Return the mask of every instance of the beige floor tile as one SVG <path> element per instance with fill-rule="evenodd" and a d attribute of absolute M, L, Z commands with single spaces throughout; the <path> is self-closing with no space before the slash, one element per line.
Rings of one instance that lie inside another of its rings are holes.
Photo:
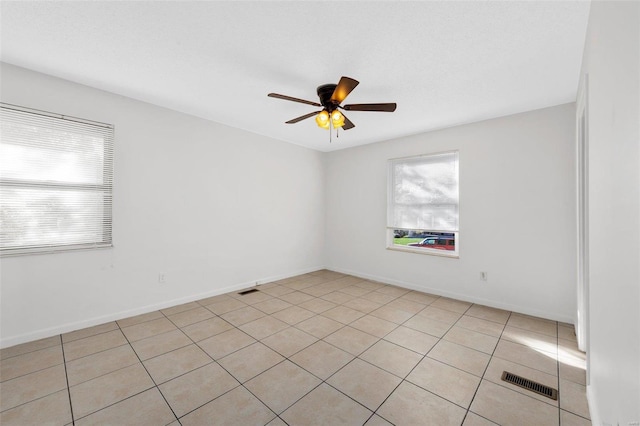
<path fill-rule="evenodd" d="M 572 341 L 577 342 L 577 338 L 575 333 L 575 329 L 574 325 L 563 325 L 559 324 L 558 327 L 558 338 Z"/>
<path fill-rule="evenodd" d="M 37 371 L 63 363 L 62 346 L 53 346 L 48 348 L 42 349 L 6 359 L 0 363 L 0 377 L 2 382 Z"/>
<path fill-rule="evenodd" d="M 323 426 L 329 425 L 336 426 L 361 425 L 372 415 L 371 411 L 326 384 L 322 384 L 315 389 L 279 416 L 290 425 Z"/>
<path fill-rule="evenodd" d="M 403 379 L 359 359 L 355 359 L 328 379 L 327 383 L 344 393 L 374 412 L 393 391 Z"/>
<path fill-rule="evenodd" d="M 177 416 L 181 417 L 220 396 L 238 386 L 240 383 L 216 363 L 211 363 L 169 381 L 159 386 L 160 390 Z"/>
<path fill-rule="evenodd" d="M 367 426 L 393 426 L 393 425 L 379 416 L 374 414 L 365 424 Z"/>
<path fill-rule="evenodd" d="M 483 380 L 473 401 L 470 410 L 479 415 L 501 425 L 510 426 L 508 425 L 520 426 L 559 425 L 559 413 L 558 408 L 485 380 Z"/>
<path fill-rule="evenodd" d="M 427 357 L 423 359 L 413 371 L 409 375 L 406 380 L 456 404 L 465 408 L 469 407 L 481 379 L 478 377 L 463 371 Z"/>
<path fill-rule="evenodd" d="M 289 357 L 312 344 L 318 340 L 317 338 L 294 327 L 289 327 L 262 340 L 262 343 L 268 346 L 285 357 Z"/>
<path fill-rule="evenodd" d="M 263 317 L 266 315 L 257 309 L 250 306 L 248 306 L 226 313 L 220 317 L 237 327 Z"/>
<path fill-rule="evenodd" d="M 340 291 L 347 294 L 357 297 L 360 297 L 372 291 L 364 288 L 353 285 L 351 286 L 345 287 L 339 290 Z"/>
<path fill-rule="evenodd" d="M 60 335 L 56 335 L 51 337 L 9 347 L 0 350 L 0 359 L 4 360 L 11 357 L 25 354 L 31 352 L 55 346 L 61 345 Z"/>
<path fill-rule="evenodd" d="M 505 326 L 505 325 L 491 321 L 478 318 L 467 315 L 463 315 L 456 323 L 455 325 L 464 328 L 481 333 L 489 335 L 495 337 L 500 337 Z"/>
<path fill-rule="evenodd" d="M 0 412 L 48 395 L 66 388 L 66 380 L 65 369 L 63 365 L 59 365 L 3 382 L 0 388 Z"/>
<path fill-rule="evenodd" d="M 377 290 L 376 291 L 383 294 L 386 294 L 395 296 L 400 297 L 410 292 L 410 290 L 390 285 L 385 285 L 387 286 L 382 287 Z"/>
<path fill-rule="evenodd" d="M 472 303 L 466 302 L 444 297 L 440 297 L 440 298 L 433 302 L 430 306 L 451 311 L 462 314 L 468 310 L 472 305 Z"/>
<path fill-rule="evenodd" d="M 591 426 L 591 421 L 582 417 L 576 415 L 572 413 L 562 410 L 560 410 L 560 426 Z"/>
<path fill-rule="evenodd" d="M 231 354 L 219 360 L 220 365 L 224 368 L 239 381 L 243 383 L 258 375 L 268 369 L 279 363 L 284 359 L 281 355 L 264 345 L 258 342 Z"/>
<path fill-rule="evenodd" d="M 318 315 L 296 324 L 296 327 L 320 339 L 325 337 L 330 334 L 345 326 L 337 321 Z"/>
<path fill-rule="evenodd" d="M 465 415 L 466 410 L 438 396 L 412 384 L 404 381 L 400 385 L 383 404 L 377 412 L 377 414 L 392 423 L 398 425 L 427 425 L 450 426 L 460 426 Z"/>
<path fill-rule="evenodd" d="M 278 417 L 275 418 L 266 425 L 268 426 L 287 426 L 287 425 L 283 420 Z"/>
<path fill-rule="evenodd" d="M 418 363 L 422 359 L 422 355 L 399 346 L 384 340 L 380 340 L 365 352 L 360 355 L 360 358 L 397 376 L 404 378 Z"/>
<path fill-rule="evenodd" d="M 66 368 L 69 385 L 73 386 L 119 369 L 139 363 L 139 360 L 132 348 L 128 345 L 124 345 L 71 361 L 67 363 Z"/>
<path fill-rule="evenodd" d="M 130 398 L 124 400 L 79 420 L 75 424 L 79 426 L 100 425 L 136 426 L 141 425 L 165 425 L 170 423 L 176 418 L 158 390 L 155 387 Z"/>
<path fill-rule="evenodd" d="M 134 325 L 153 320 L 165 317 L 160 311 L 155 311 L 147 313 L 138 315 L 131 317 L 125 318 L 117 321 L 118 325 L 122 328 Z"/>
<path fill-rule="evenodd" d="M 417 315 L 405 322 L 403 325 L 410 328 L 432 335 L 439 338 L 445 335 L 451 327 L 451 324 L 442 322 L 422 316 Z M 371 314 L 375 315 L 375 311 Z"/>
<path fill-rule="evenodd" d="M 499 340 L 495 337 L 472 331 L 458 326 L 453 326 L 443 337 L 443 339 L 449 341 L 483 352 L 488 354 L 492 354 Z"/>
<path fill-rule="evenodd" d="M 221 333 L 235 327 L 219 317 L 214 317 L 182 328 L 182 331 L 191 339 L 196 342 Z"/>
<path fill-rule="evenodd" d="M 292 361 L 321 379 L 325 380 L 353 359 L 354 356 L 338 348 L 323 341 L 319 341 L 292 356 L 290 359 Z"/>
<path fill-rule="evenodd" d="M 506 324 L 509 318 L 511 313 L 509 311 L 493 308 L 487 306 L 474 304 L 464 314 L 470 316 L 495 322 L 502 324 Z"/>
<path fill-rule="evenodd" d="M 182 426 L 221 425 L 263 425 L 268 423 L 275 418 L 275 414 L 247 390 L 240 386 L 212 401 L 200 408 L 192 412 L 180 419 Z"/>
<path fill-rule="evenodd" d="M 350 327 L 347 326 L 322 339 L 327 342 L 356 356 L 363 352 L 379 340 L 378 338 Z"/>
<path fill-rule="evenodd" d="M 344 303 L 343 307 L 344 306 L 364 313 L 369 313 L 374 310 L 380 308 L 382 304 L 375 302 L 362 298 L 356 298 Z"/>
<path fill-rule="evenodd" d="M 319 298 L 314 298 L 316 299 L 309 300 L 305 302 L 300 303 L 298 306 L 302 308 L 306 309 L 317 314 L 324 312 L 337 306 L 335 303 Z"/>
<path fill-rule="evenodd" d="M 538 333 L 545 334 L 553 337 L 557 337 L 557 323 L 554 321 L 544 319 L 516 313 L 513 313 L 509 319 L 507 325 L 520 328 Z"/>
<path fill-rule="evenodd" d="M 44 397 L 0 413 L 0 423 L 4 426 L 49 425 L 65 425 L 72 422 L 71 412 L 68 391 L 65 389 Z"/>
<path fill-rule="evenodd" d="M 309 283 L 304 281 L 296 280 L 292 280 L 292 281 L 282 284 L 285 286 L 297 291 L 313 286 L 313 283 Z"/>
<path fill-rule="evenodd" d="M 367 280 L 363 280 L 355 283 L 352 285 L 359 287 L 371 290 L 372 291 L 384 287 L 384 284 L 372 281 Z"/>
<path fill-rule="evenodd" d="M 306 301 L 314 299 L 314 296 L 298 291 L 293 292 L 289 293 L 279 296 L 280 299 L 292 304 L 297 305 Z"/>
<path fill-rule="evenodd" d="M 283 285 L 274 285 L 269 287 L 265 287 L 265 286 L 270 284 L 265 284 L 267 285 L 260 285 L 260 289 L 261 291 L 274 297 L 278 297 L 282 295 L 290 293 L 294 291 L 295 290 L 291 288 Z"/>
<path fill-rule="evenodd" d="M 88 337 L 106 332 L 115 330 L 119 328 L 117 323 L 115 321 L 107 323 L 98 325 L 91 327 L 85 328 L 68 333 L 62 334 L 62 341 L 66 343 L 83 338 Z"/>
<path fill-rule="evenodd" d="M 405 299 L 426 305 L 430 305 L 440 297 L 435 295 L 416 291 L 412 291 L 407 293 L 400 298 Z"/>
<path fill-rule="evenodd" d="M 186 303 L 170 307 L 171 308 L 162 309 L 161 311 L 165 316 L 169 316 L 173 315 L 193 309 L 200 308 L 201 306 L 199 303 L 195 302 L 188 302 L 190 303 Z"/>
<path fill-rule="evenodd" d="M 388 294 L 380 293 L 376 291 L 373 291 L 362 296 L 363 299 L 369 300 L 377 303 L 384 304 L 388 303 L 398 298 L 398 296 L 396 296 Z"/>
<path fill-rule="evenodd" d="M 269 315 L 287 308 L 293 306 L 289 303 L 285 301 L 281 300 L 277 298 L 273 298 L 268 300 L 254 304 L 253 307 Z"/>
<path fill-rule="evenodd" d="M 209 319 L 215 316 L 212 312 L 207 309 L 203 307 L 197 307 L 197 308 L 188 310 L 168 316 L 169 320 L 179 327 L 185 327 L 185 326 Z"/>
<path fill-rule="evenodd" d="M 326 300 L 336 304 L 341 305 L 347 302 L 356 298 L 356 297 L 348 294 L 337 291 L 320 296 L 324 300 Z"/>
<path fill-rule="evenodd" d="M 530 347 L 530 348 L 556 354 L 558 349 L 558 339 L 554 337 L 507 325 L 502 334 L 501 339 L 506 340 Z"/>
<path fill-rule="evenodd" d="M 577 360 L 572 357 L 567 357 L 560 355 L 558 359 L 559 365 L 559 375 L 561 379 L 567 380 L 581 385 L 586 386 L 586 361 L 581 360 Z"/>
<path fill-rule="evenodd" d="M 580 351 L 577 344 L 577 341 L 573 340 L 557 339 L 558 351 L 559 354 L 565 357 L 572 357 L 579 360 L 586 360 L 586 356 L 584 352 Z"/>
<path fill-rule="evenodd" d="M 500 340 L 496 348 L 494 355 L 496 357 L 508 360 L 531 368 L 539 370 L 551 375 L 557 375 L 558 366 L 555 354 L 547 353 L 524 346 L 519 344 L 504 340 Z"/>
<path fill-rule="evenodd" d="M 322 381 L 286 359 L 285 361 L 264 372 L 258 376 L 245 383 L 246 388 L 250 391 L 272 410 L 278 415 L 321 383 Z"/>
<path fill-rule="evenodd" d="M 385 305 L 369 313 L 372 315 L 385 320 L 393 322 L 400 325 L 415 315 L 411 313 L 396 307 Z"/>
<path fill-rule="evenodd" d="M 239 326 L 241 330 L 258 340 L 265 338 L 289 327 L 287 323 L 272 317 L 269 316 L 261 318 L 243 325 Z"/>
<path fill-rule="evenodd" d="M 234 352 L 252 344 L 256 341 L 255 339 L 243 332 L 235 328 L 198 342 L 198 345 L 214 359 L 218 360 Z"/>
<path fill-rule="evenodd" d="M 497 424 L 493 422 L 480 416 L 470 411 L 469 411 L 466 416 L 462 426 L 493 426 Z"/>
<path fill-rule="evenodd" d="M 126 344 L 128 343 L 124 336 L 120 330 L 115 330 L 113 331 L 104 333 L 66 343 L 63 346 L 64 354 L 66 362 L 85 356 Z"/>
<path fill-rule="evenodd" d="M 292 306 L 276 313 L 271 316 L 285 322 L 290 325 L 294 325 L 306 320 L 316 315 L 310 311 L 297 306 Z"/>
<path fill-rule="evenodd" d="M 115 403 L 137 394 L 154 386 L 153 382 L 141 364 L 136 364 L 125 368 L 80 384 L 69 388 L 70 392 L 74 416 L 76 420 L 81 418 Z"/>
<path fill-rule="evenodd" d="M 586 396 L 586 390 L 585 386 L 572 382 L 564 380 L 560 380 L 559 398 L 561 410 L 562 409 L 587 419 L 590 419 L 590 414 Z"/>
<path fill-rule="evenodd" d="M 153 336 L 140 340 L 131 343 L 131 345 L 139 357 L 143 361 L 191 344 L 193 342 L 180 330 L 175 330 Z"/>
<path fill-rule="evenodd" d="M 212 362 L 212 358 L 200 348 L 194 344 L 187 346 L 144 361 L 144 364 L 156 384 L 160 384 L 181 375 Z"/>
<path fill-rule="evenodd" d="M 550 387 L 554 389 L 558 390 L 558 377 L 515 363 L 495 357 L 493 357 L 490 362 L 484 377 L 485 380 L 488 380 L 496 384 L 510 389 L 554 406 L 558 406 L 558 401 L 546 397 L 509 383 L 502 381 L 502 373 L 506 371 Z"/>
<path fill-rule="evenodd" d="M 318 285 L 313 285 L 300 290 L 302 292 L 311 295 L 315 297 L 320 297 L 332 292 L 337 289 L 333 286 L 329 286 L 322 284 Z"/>
<path fill-rule="evenodd" d="M 444 340 L 440 340 L 426 356 L 452 366 L 477 376 L 482 377 L 489 362 L 491 355 Z"/>
<path fill-rule="evenodd" d="M 202 306 L 207 306 L 216 303 L 224 301 L 234 300 L 235 299 L 231 297 L 226 294 L 221 294 L 219 295 L 213 296 L 198 300 L 197 303 L 201 305 Z"/>
<path fill-rule="evenodd" d="M 177 329 L 177 327 L 170 321 L 164 317 L 158 319 L 149 321 L 131 326 L 122 328 L 122 331 L 129 341 L 132 342 Z"/>
<path fill-rule="evenodd" d="M 423 310 L 428 306 L 425 304 L 402 298 L 398 298 L 388 303 L 386 306 L 396 308 L 412 314 L 416 314 Z"/>
<path fill-rule="evenodd" d="M 217 315 L 222 315 L 232 311 L 246 307 L 248 305 L 241 301 L 231 298 L 227 298 L 225 299 L 216 301 L 210 304 L 205 305 L 206 308 Z"/>
<path fill-rule="evenodd" d="M 350 324 L 350 326 L 359 330 L 375 336 L 381 338 L 385 336 L 399 326 L 392 322 L 384 320 L 380 318 L 370 315 L 366 315 L 356 320 Z"/>
<path fill-rule="evenodd" d="M 387 335 L 386 335 L 384 339 L 423 355 L 427 353 L 439 340 L 438 338 L 404 326 L 400 326 L 394 330 Z"/>
<path fill-rule="evenodd" d="M 439 308 L 435 307 L 433 303 L 421 311 L 417 313 L 417 315 L 441 322 L 445 323 L 451 326 L 461 318 L 462 314 Z"/>

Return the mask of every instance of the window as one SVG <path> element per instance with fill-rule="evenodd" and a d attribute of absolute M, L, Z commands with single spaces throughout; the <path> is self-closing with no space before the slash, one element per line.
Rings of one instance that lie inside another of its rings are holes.
<path fill-rule="evenodd" d="M 458 151 L 390 160 L 388 166 L 388 180 L 387 248 L 430 254 L 434 254 L 457 257 L 459 246 L 458 224 L 459 218 L 459 190 Z"/>
<path fill-rule="evenodd" d="M 0 103 L 0 251 L 2 255 L 20 254 L 112 246 L 112 181 L 113 159 L 113 126 Z"/>

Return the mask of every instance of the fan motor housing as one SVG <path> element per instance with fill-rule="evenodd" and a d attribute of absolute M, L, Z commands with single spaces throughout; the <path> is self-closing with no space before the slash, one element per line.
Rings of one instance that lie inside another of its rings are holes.
<path fill-rule="evenodd" d="M 330 100 L 337 86 L 336 84 L 325 84 L 317 87 L 317 94 L 320 100 L 320 103 L 326 108 L 329 113 L 336 109 L 338 105 Z"/>

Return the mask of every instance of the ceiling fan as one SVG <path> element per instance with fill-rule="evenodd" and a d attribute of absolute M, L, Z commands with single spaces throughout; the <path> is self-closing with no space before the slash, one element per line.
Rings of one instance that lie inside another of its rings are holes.
<path fill-rule="evenodd" d="M 324 108 L 320 111 L 315 111 L 287 121 L 286 124 L 293 124 L 311 117 L 316 116 L 316 122 L 318 126 L 328 130 L 331 126 L 336 129 L 341 128 L 348 131 L 356 126 L 338 110 L 340 109 L 348 111 L 368 111 L 391 112 L 395 111 L 397 103 L 348 104 L 344 106 L 340 105 L 344 100 L 359 83 L 357 80 L 343 76 L 340 80 L 338 84 L 325 84 L 317 87 L 317 93 L 320 103 L 270 92 L 267 96 L 271 97 L 306 104 Z"/>

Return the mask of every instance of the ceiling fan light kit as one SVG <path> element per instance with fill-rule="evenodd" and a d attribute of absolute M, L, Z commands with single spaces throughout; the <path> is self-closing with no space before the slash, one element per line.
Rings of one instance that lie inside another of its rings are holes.
<path fill-rule="evenodd" d="M 313 112 L 287 121 L 286 124 L 293 124 L 308 118 L 315 116 L 316 123 L 320 128 L 327 129 L 333 128 L 347 130 L 354 128 L 356 126 L 338 109 L 353 111 L 364 111 L 393 112 L 396 108 L 396 103 L 359 104 L 340 105 L 344 100 L 359 83 L 357 80 L 343 76 L 340 80 L 338 84 L 325 84 L 317 87 L 317 93 L 320 103 L 305 100 L 275 93 L 269 93 L 268 96 L 276 98 L 310 105 L 324 108 L 320 111 Z"/>

